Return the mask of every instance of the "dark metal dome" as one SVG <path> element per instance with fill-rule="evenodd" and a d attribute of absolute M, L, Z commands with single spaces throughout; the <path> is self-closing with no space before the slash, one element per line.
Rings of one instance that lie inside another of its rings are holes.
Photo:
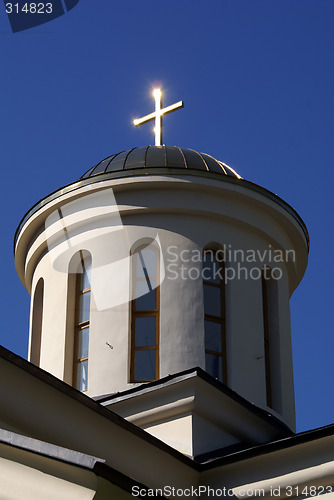
<path fill-rule="evenodd" d="M 301 226 L 308 243 L 309 241 L 307 229 L 297 212 L 284 201 L 266 189 L 251 182 L 242 179 L 231 167 L 207 154 L 197 152 L 191 149 L 166 146 L 148 146 L 146 147 L 138 147 L 109 156 L 90 169 L 76 181 L 59 189 L 37 202 L 23 217 L 16 231 L 14 241 L 14 251 L 20 234 L 23 227 L 30 218 L 43 207 L 66 194 L 88 185 L 106 180 L 148 174 L 186 174 L 202 176 L 213 174 L 212 178 L 224 180 L 229 183 L 242 185 L 269 198 L 280 205 L 292 215 Z"/>
<path fill-rule="evenodd" d="M 165 168 L 194 170 L 198 170 L 211 172 L 229 176 L 240 179 L 241 177 L 230 167 L 207 154 L 197 152 L 191 149 L 166 146 L 149 146 L 145 147 L 138 147 L 109 156 L 87 171 L 79 180 L 90 178 L 97 175 L 131 170 L 135 169 L 158 168 Z"/>

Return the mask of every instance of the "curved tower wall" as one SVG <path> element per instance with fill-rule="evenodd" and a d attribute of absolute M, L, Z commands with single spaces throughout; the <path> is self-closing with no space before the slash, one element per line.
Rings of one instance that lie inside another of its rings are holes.
<path fill-rule="evenodd" d="M 73 364 L 75 317 L 76 275 L 79 251 L 92 255 L 92 267 L 89 340 L 88 396 L 97 396 L 126 390 L 136 385 L 130 382 L 131 261 L 130 249 L 142 243 L 148 244 L 154 240 L 161 252 L 160 277 L 159 378 L 197 366 L 205 369 L 204 319 L 202 265 L 198 258 L 204 249 L 225 250 L 225 290 L 227 385 L 249 401 L 274 413 L 291 428 L 295 426 L 289 299 L 303 276 L 307 261 L 307 241 L 301 225 L 284 206 L 242 180 L 239 184 L 208 177 L 148 175 L 105 181 L 77 189 L 52 201 L 31 216 L 20 231 L 15 253 L 17 270 L 22 281 L 32 295 L 40 279 L 44 279 L 44 293 L 40 358 L 40 366 L 69 384 L 73 384 Z M 260 273 L 265 265 L 276 269 L 274 304 L 269 307 L 274 337 L 271 341 L 272 403 L 269 409 L 266 385 L 265 327 L 263 289 Z"/>

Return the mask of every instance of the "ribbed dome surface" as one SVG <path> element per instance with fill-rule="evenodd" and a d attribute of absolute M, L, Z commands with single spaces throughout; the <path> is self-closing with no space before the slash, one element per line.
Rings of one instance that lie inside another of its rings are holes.
<path fill-rule="evenodd" d="M 89 178 L 101 174 L 137 169 L 158 168 L 166 168 L 208 171 L 213 173 L 231 176 L 237 178 L 241 178 L 235 171 L 225 164 L 216 160 L 208 154 L 200 153 L 190 149 L 166 146 L 149 146 L 145 147 L 138 147 L 112 155 L 103 160 L 95 166 L 88 170 L 79 180 Z"/>

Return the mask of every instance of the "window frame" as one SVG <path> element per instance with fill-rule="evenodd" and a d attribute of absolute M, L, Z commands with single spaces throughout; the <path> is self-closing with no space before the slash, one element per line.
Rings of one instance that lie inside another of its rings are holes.
<path fill-rule="evenodd" d="M 90 327 L 90 317 L 91 297 L 90 295 L 89 308 L 89 319 L 84 321 L 79 322 L 80 316 L 80 309 L 81 297 L 86 293 L 91 293 L 91 286 L 87 288 L 83 288 L 83 284 L 87 266 L 87 261 L 91 267 L 92 265 L 92 260 L 90 255 L 84 257 L 81 250 L 80 253 L 80 265 L 83 269 L 83 273 L 78 273 L 76 279 L 75 293 L 76 297 L 75 302 L 75 319 L 74 338 L 73 361 L 73 386 L 81 392 L 88 392 L 88 368 L 89 350 L 88 355 L 81 358 L 78 357 L 80 335 L 82 331 Z M 80 364 L 85 361 L 87 361 L 87 380 L 86 389 L 81 390 L 79 385 L 80 381 L 78 375 L 78 369 Z"/>
<path fill-rule="evenodd" d="M 270 309 L 269 304 L 270 282 L 270 278 L 266 279 L 264 275 L 266 271 L 263 269 L 261 274 L 262 292 L 263 327 L 264 356 L 265 366 L 266 394 L 266 400 L 267 406 L 273 409 L 272 371 L 271 362 L 271 343 L 270 336 L 271 338 L 270 325 Z M 266 266 L 267 270 L 269 266 Z"/>
<path fill-rule="evenodd" d="M 140 383 L 151 382 L 159 379 L 160 373 L 160 304 L 160 284 L 155 287 L 155 309 L 139 310 L 136 309 L 136 298 L 131 300 L 130 315 L 131 313 L 130 324 L 130 380 L 131 383 Z M 147 350 L 155 350 L 155 379 L 146 379 L 140 380 L 136 379 L 135 369 L 136 353 L 138 351 L 144 351 Z M 136 346 L 136 319 L 142 317 L 155 317 L 155 346 Z M 145 244 L 143 244 L 135 248 L 131 253 L 132 257 L 132 267 L 131 271 L 132 291 L 136 290 L 136 285 L 138 281 L 149 281 L 149 279 L 154 279 L 158 284 L 159 280 L 160 266 L 160 257 L 159 250 L 154 246 L 150 246 L 149 248 L 155 252 L 156 258 L 156 273 L 154 277 L 153 276 L 137 277 L 137 263 L 139 258 L 138 256 L 140 252 L 149 246 Z"/>
<path fill-rule="evenodd" d="M 225 292 L 225 285 L 224 280 L 220 278 L 219 283 L 207 280 L 206 281 L 203 275 L 203 298 L 204 320 L 204 340 L 205 354 L 217 356 L 221 359 L 222 367 L 222 380 L 219 381 L 227 385 L 227 370 L 226 347 L 226 315 Z M 221 342 L 222 348 L 221 352 L 212 350 L 206 348 L 205 335 L 205 322 L 207 321 L 213 322 L 221 325 Z M 216 316 L 205 312 L 204 290 L 206 286 L 211 286 L 220 289 L 220 316 Z M 211 254 L 215 262 L 219 265 L 220 273 L 223 277 L 225 267 L 223 263 L 216 259 L 217 250 L 208 248 L 203 250 L 203 257 L 202 268 L 204 268 L 204 260 L 205 254 Z M 205 364 L 206 366 L 206 359 Z"/>

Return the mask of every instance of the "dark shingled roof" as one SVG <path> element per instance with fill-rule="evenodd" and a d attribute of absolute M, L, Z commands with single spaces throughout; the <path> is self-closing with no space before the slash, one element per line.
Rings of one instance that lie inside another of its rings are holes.
<path fill-rule="evenodd" d="M 97 175 L 144 168 L 177 168 L 191 170 L 198 170 L 221 174 L 237 178 L 241 178 L 232 168 L 207 154 L 197 152 L 191 149 L 181 148 L 174 146 L 149 146 L 145 147 L 138 147 L 112 155 L 101 161 L 96 165 L 88 170 L 79 180 L 87 179 Z"/>

